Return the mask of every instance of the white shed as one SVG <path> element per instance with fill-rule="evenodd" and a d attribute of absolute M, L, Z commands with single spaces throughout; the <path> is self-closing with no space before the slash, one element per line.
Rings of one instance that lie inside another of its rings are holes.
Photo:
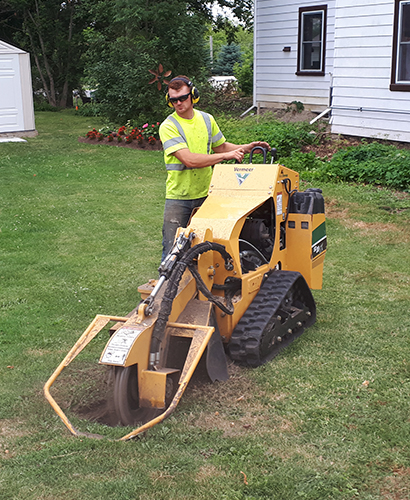
<path fill-rule="evenodd" d="M 25 137 L 38 135 L 35 129 L 32 83 L 31 77 L 30 58 L 28 53 L 3 41 L 0 40 L 0 136 L 16 136 Z"/>
<path fill-rule="evenodd" d="M 303 1 L 299 0 L 255 0 L 255 40 L 254 105 L 264 107 L 283 107 L 294 101 L 301 101 L 307 109 L 317 112 L 330 108 L 331 114 L 330 121 L 332 133 L 410 142 L 410 0 L 330 0 L 326 3 L 322 0 Z"/>

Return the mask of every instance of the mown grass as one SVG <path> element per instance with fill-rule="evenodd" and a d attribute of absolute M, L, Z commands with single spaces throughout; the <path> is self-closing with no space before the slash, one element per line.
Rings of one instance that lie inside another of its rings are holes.
<path fill-rule="evenodd" d="M 410 264 L 409 247 L 410 197 L 405 193 L 348 184 L 321 184 L 326 202 L 329 245 L 325 263 L 323 290 L 314 291 L 318 312 L 317 323 L 273 362 L 254 370 L 232 367 L 229 381 L 212 385 L 192 383 L 174 415 L 139 439 L 128 443 L 72 437 L 43 397 L 42 386 L 96 313 L 126 314 L 138 303 L 137 286 L 156 274 L 160 249 L 165 174 L 160 153 L 81 144 L 76 139 L 97 122 L 65 113 L 37 113 L 36 122 L 40 135 L 24 144 L 0 144 L 0 499 L 145 499 L 228 499 L 320 500 L 325 499 L 404 500 L 410 498 L 409 339 Z M 92 368 L 105 341 L 101 334 L 94 347 L 77 362 L 68 379 L 69 404 L 74 405 L 92 389 Z M 78 420 L 84 429 L 116 438 L 124 431 Z"/>

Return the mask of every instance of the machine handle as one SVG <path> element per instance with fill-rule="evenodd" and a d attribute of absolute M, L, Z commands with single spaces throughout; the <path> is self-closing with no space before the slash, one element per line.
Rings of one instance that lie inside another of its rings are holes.
<path fill-rule="evenodd" d="M 271 148 L 270 153 L 271 151 L 271 164 L 275 161 L 277 153 L 277 149 L 275 148 Z"/>
<path fill-rule="evenodd" d="M 254 152 L 258 150 L 263 152 L 263 161 L 264 165 L 266 163 L 267 155 L 268 150 L 267 149 L 260 146 L 256 146 L 251 150 L 249 158 L 249 163 L 252 163 L 252 160 Z M 271 164 L 272 164 L 276 157 L 277 149 L 272 147 L 270 151 L 271 155 Z"/>

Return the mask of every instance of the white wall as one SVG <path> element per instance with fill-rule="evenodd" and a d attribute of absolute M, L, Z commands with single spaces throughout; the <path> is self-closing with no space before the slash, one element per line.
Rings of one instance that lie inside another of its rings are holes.
<path fill-rule="evenodd" d="M 0 133 L 12 133 L 35 132 L 35 126 L 32 91 L 31 72 L 29 54 L 0 40 Z"/>
<path fill-rule="evenodd" d="M 292 0 L 288 2 L 281 0 L 255 0 L 255 45 L 254 102 L 264 107 L 284 107 L 294 100 L 302 102 L 307 109 L 318 111 L 325 109 L 329 103 L 330 74 L 333 70 L 334 30 L 334 7 L 335 1 L 311 0 L 303 2 Z M 325 76 L 296 76 L 297 65 L 298 23 L 299 7 L 315 6 L 316 5 L 327 5 L 327 24 L 325 70 Z M 285 46 L 291 46 L 291 52 L 282 52 Z"/>
<path fill-rule="evenodd" d="M 0 132 L 6 132 L 18 130 L 23 130 L 24 124 L 22 97 L 20 81 L 20 73 L 19 58 L 18 54 L 13 53 L 11 54 L 0 54 Z"/>
<path fill-rule="evenodd" d="M 393 92 L 389 90 L 391 74 L 394 0 L 336 0 L 337 17 L 335 24 L 334 72 L 332 114 L 332 132 L 336 133 L 410 142 L 410 92 Z"/>

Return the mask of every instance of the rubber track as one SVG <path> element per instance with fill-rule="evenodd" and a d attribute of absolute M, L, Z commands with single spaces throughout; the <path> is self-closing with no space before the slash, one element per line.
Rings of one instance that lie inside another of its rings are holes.
<path fill-rule="evenodd" d="M 316 309 L 313 297 L 306 282 L 300 273 L 289 271 L 274 271 L 266 280 L 253 301 L 235 328 L 228 346 L 230 357 L 238 363 L 256 367 L 270 360 L 303 333 L 304 329 L 314 323 L 316 318 Z"/>

